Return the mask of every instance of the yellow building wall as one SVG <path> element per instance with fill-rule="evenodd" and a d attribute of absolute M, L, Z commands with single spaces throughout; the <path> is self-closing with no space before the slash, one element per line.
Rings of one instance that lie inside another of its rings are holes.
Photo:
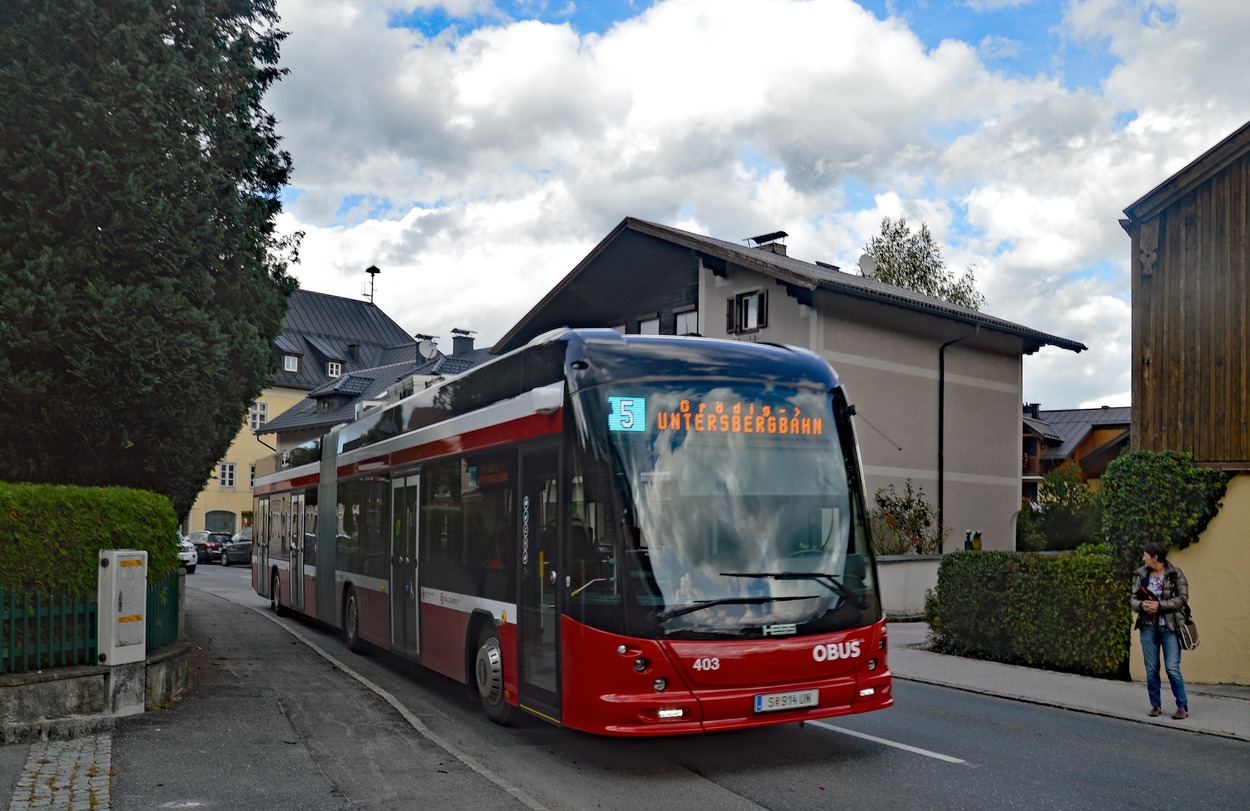
<path fill-rule="evenodd" d="M 1181 668 L 1185 683 L 1250 685 L 1250 622 L 1246 621 L 1245 601 L 1250 593 L 1250 544 L 1247 540 L 1246 527 L 1250 525 L 1250 474 L 1240 474 L 1231 480 L 1219 513 L 1211 522 L 1199 541 L 1183 550 L 1169 551 L 1169 561 L 1184 571 L 1190 586 L 1190 606 L 1200 632 L 1200 644 L 1197 650 L 1183 652 Z M 1130 658 L 1130 671 L 1134 681 L 1145 681 L 1145 672 L 1139 641 L 1135 631 Z M 1161 674 L 1164 681 L 1164 691 L 1167 696 L 1166 676 Z"/>
<path fill-rule="evenodd" d="M 250 466 L 260 459 L 275 452 L 255 436 L 245 420 L 238 434 L 225 455 L 214 468 L 206 487 L 199 495 L 183 526 L 185 533 L 205 529 L 205 517 L 210 512 L 220 510 L 234 514 L 234 532 L 243 528 L 243 514 L 252 512 L 252 492 L 250 486 Z M 271 388 L 264 391 L 257 401 L 268 403 L 268 419 L 273 419 L 304 399 L 308 395 L 305 391 L 282 388 Z M 233 462 L 236 466 L 236 482 L 234 488 L 223 488 L 217 478 L 220 462 Z M 264 437 L 270 445 L 274 445 L 275 436 L 271 434 Z"/>

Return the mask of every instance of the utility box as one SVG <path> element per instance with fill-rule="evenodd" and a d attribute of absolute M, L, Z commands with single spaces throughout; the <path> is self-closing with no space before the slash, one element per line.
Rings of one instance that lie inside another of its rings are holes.
<path fill-rule="evenodd" d="M 99 550 L 98 602 L 98 660 L 101 665 L 113 666 L 144 661 L 146 656 L 147 552 L 142 550 Z"/>

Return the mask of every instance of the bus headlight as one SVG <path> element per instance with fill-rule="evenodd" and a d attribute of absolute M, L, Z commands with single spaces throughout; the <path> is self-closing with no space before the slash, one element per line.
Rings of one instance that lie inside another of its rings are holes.
<path fill-rule="evenodd" d="M 662 677 L 655 679 L 653 685 L 655 692 L 663 692 L 667 687 L 667 680 Z"/>
<path fill-rule="evenodd" d="M 645 671 L 649 666 L 649 661 L 644 657 L 639 657 L 634 660 L 633 666 L 636 672 L 641 673 Z"/>

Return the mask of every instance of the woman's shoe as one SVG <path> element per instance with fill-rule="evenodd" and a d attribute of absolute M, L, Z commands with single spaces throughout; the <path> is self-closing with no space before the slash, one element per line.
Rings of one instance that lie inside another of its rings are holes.
<path fill-rule="evenodd" d="M 1151 717 L 1157 717 L 1161 715 L 1161 708 L 1157 706 L 1151 708 L 1149 715 Z"/>
<path fill-rule="evenodd" d="M 1187 718 L 1188 713 L 1186 708 L 1178 708 L 1175 713 L 1171 717 L 1174 719 L 1181 720 Z"/>

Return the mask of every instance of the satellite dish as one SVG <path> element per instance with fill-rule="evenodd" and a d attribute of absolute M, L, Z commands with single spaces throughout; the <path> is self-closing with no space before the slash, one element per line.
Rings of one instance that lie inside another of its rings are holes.
<path fill-rule="evenodd" d="M 431 339 L 421 339 L 417 345 L 418 354 L 425 360 L 431 360 L 439 354 L 436 344 Z"/>
<path fill-rule="evenodd" d="M 878 266 L 876 260 L 870 255 L 865 253 L 858 259 L 858 265 L 862 275 L 869 278 L 875 277 Z"/>

